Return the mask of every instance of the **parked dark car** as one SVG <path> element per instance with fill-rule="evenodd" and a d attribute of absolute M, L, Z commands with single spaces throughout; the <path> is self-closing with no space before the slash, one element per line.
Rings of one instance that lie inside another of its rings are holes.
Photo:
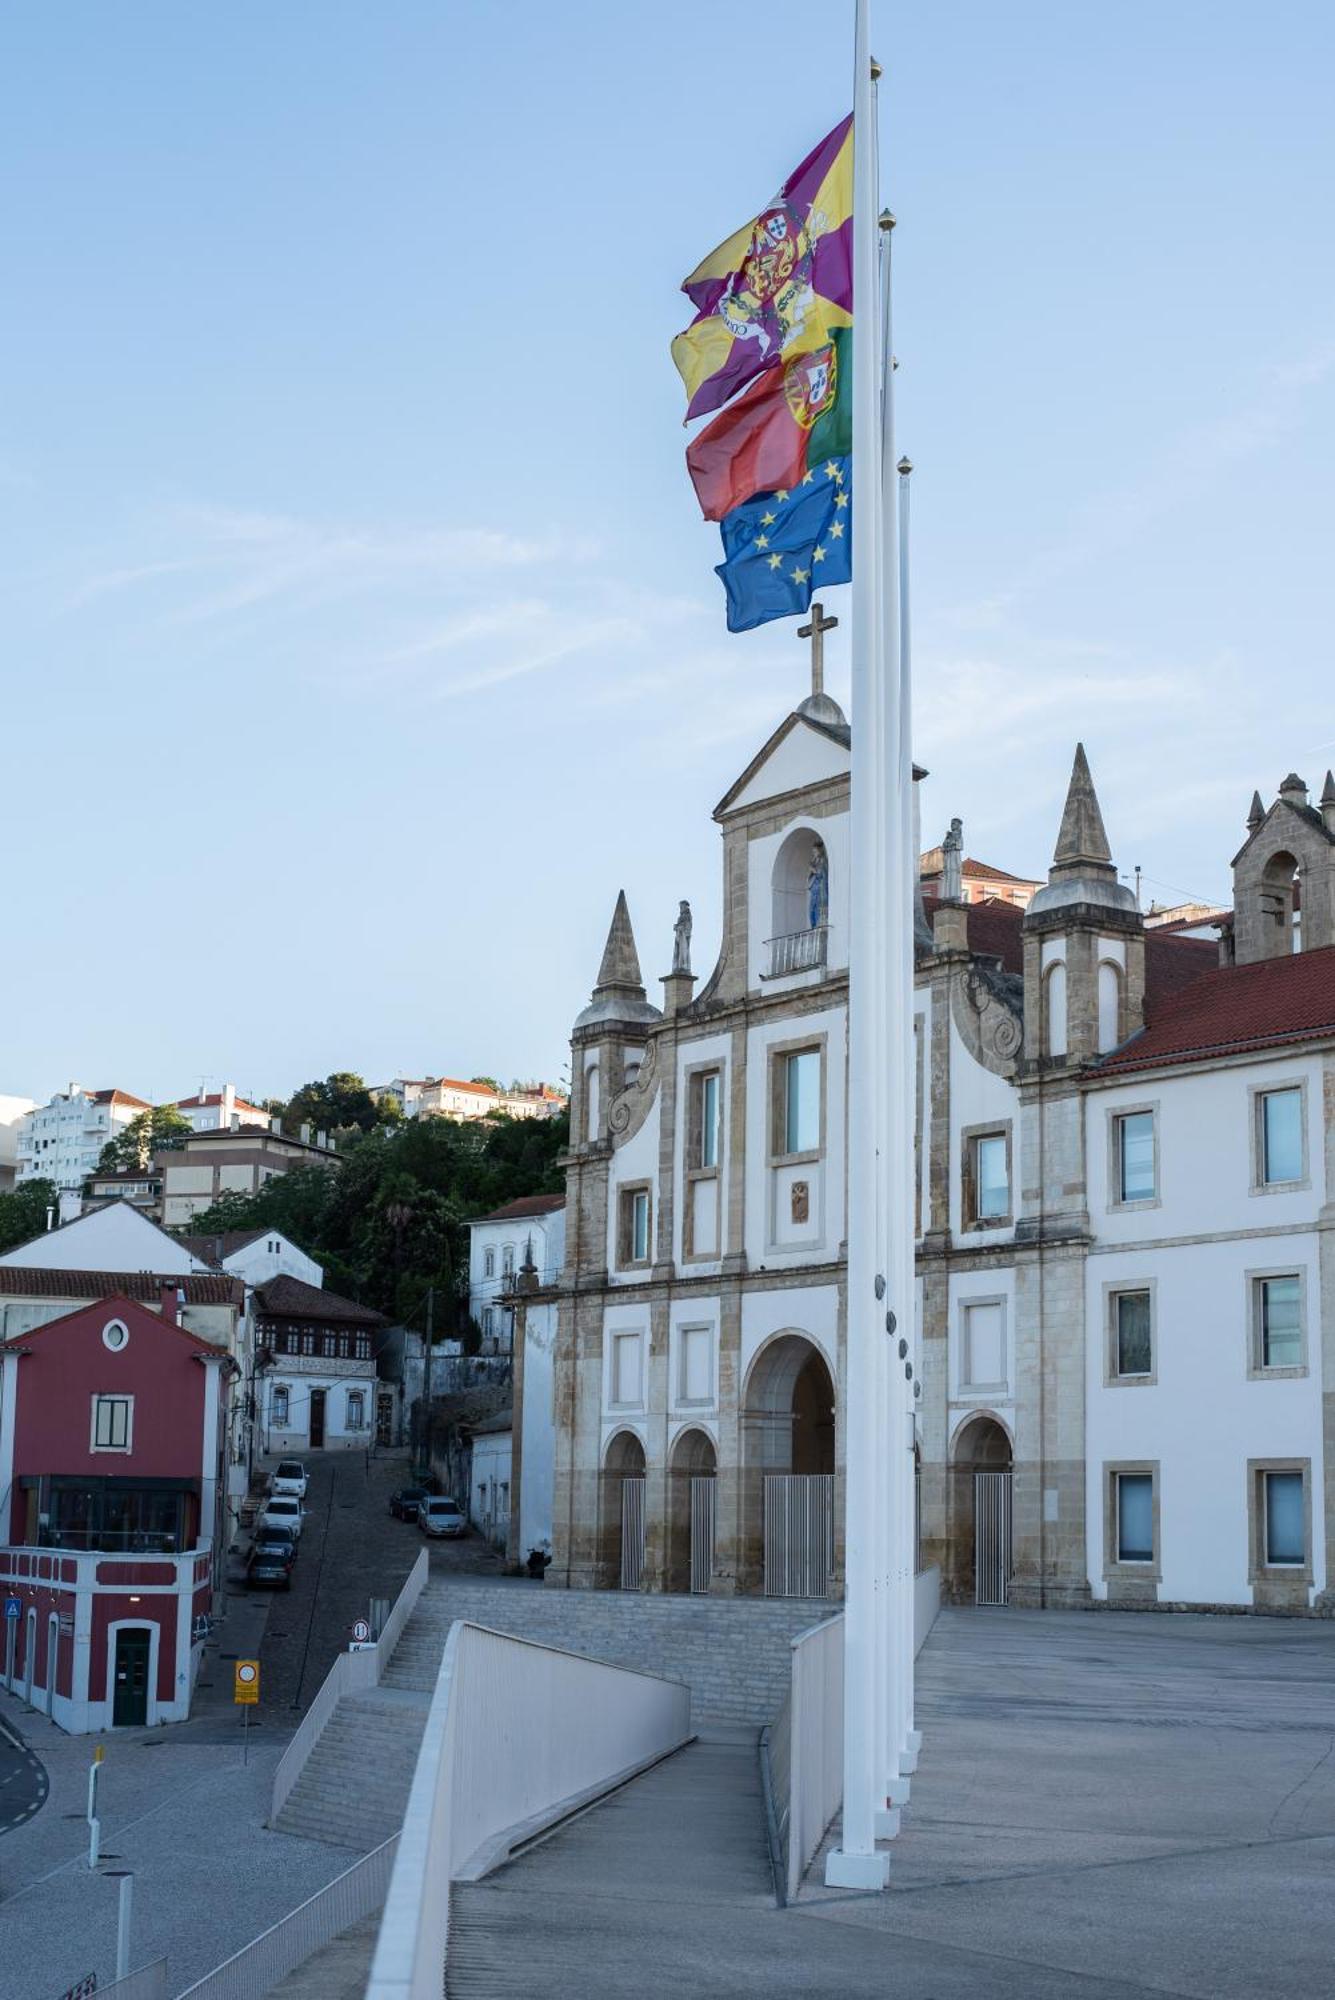
<path fill-rule="evenodd" d="M 391 1515 L 401 1520 L 416 1522 L 420 1503 L 429 1496 L 431 1488 L 424 1484 L 413 1484 L 397 1490 L 390 1496 L 389 1511 Z"/>
<path fill-rule="evenodd" d="M 276 1527 L 259 1530 L 245 1565 L 247 1585 L 290 1589 L 291 1575 L 297 1552 L 297 1542 L 290 1530 Z"/>

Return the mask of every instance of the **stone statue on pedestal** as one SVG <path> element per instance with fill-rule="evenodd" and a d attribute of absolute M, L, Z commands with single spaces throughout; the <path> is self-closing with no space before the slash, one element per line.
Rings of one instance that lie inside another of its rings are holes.
<path fill-rule="evenodd" d="M 963 898 L 962 877 L 962 821 L 956 816 L 951 822 L 950 829 L 942 843 L 943 864 L 941 898 L 942 902 L 959 903 Z"/>
<path fill-rule="evenodd" d="M 673 975 L 682 974 L 691 975 L 690 953 L 692 929 L 692 917 L 689 902 L 683 899 L 679 905 L 679 914 L 674 927 L 674 943 L 672 969 Z"/>
<path fill-rule="evenodd" d="M 823 843 L 818 839 L 814 839 L 812 847 L 807 881 L 808 897 L 808 915 L 809 929 L 817 929 L 826 923 L 828 915 L 828 858 Z"/>

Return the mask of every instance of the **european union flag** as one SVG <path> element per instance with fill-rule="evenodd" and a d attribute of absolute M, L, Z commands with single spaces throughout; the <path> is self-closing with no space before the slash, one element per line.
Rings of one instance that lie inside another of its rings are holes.
<path fill-rule="evenodd" d="M 806 613 L 816 588 L 851 581 L 851 458 L 843 455 L 811 466 L 797 486 L 755 496 L 728 514 L 720 522 L 725 559 L 715 570 L 724 583 L 728 601 L 727 622 L 730 632 L 746 631 L 773 619 Z"/>

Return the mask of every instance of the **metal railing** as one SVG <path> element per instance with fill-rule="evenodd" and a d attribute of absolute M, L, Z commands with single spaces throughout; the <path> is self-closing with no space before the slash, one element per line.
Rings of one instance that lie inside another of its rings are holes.
<path fill-rule="evenodd" d="M 834 1559 L 833 1474 L 769 1474 L 764 1476 L 764 1594 L 769 1597 L 825 1597 L 831 1593 Z"/>
<path fill-rule="evenodd" d="M 354 1864 L 286 1916 L 179 1995 L 177 2000 L 261 2000 L 285 1977 L 336 1936 L 384 1906 L 400 1837 L 397 1833 Z M 158 2000 L 146 1988 L 142 2000 Z M 141 2000 L 137 1993 L 125 1996 L 125 2000 Z"/>
<path fill-rule="evenodd" d="M 428 1553 L 422 1548 L 390 1612 L 374 1650 L 339 1654 L 275 1768 L 272 1786 L 269 1823 L 272 1827 L 342 1696 L 378 1686 L 403 1629 L 424 1588 L 429 1574 Z"/>
<path fill-rule="evenodd" d="M 420 1751 L 366 1995 L 368 2000 L 442 2000 L 452 1880 L 477 1879 L 506 1858 L 513 1847 L 603 1794 L 690 1740 L 690 1689 L 680 1683 L 598 1662 L 457 1621 L 449 1633 Z"/>
<path fill-rule="evenodd" d="M 115 1996 L 115 2000 L 168 2000 L 167 1961 L 164 1957 L 149 1962 L 107 1986 L 96 1988 L 100 2000 L 109 2000 L 109 1996 Z"/>
<path fill-rule="evenodd" d="M 769 977 L 774 978 L 825 966 L 827 959 L 828 925 L 820 925 L 796 932 L 775 937 L 767 941 L 769 956 Z"/>

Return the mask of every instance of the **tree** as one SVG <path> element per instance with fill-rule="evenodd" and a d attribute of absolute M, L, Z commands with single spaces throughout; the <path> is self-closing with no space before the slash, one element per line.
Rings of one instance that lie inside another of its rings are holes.
<path fill-rule="evenodd" d="M 484 1075 L 478 1075 L 470 1079 L 473 1084 L 488 1087 L 500 1094 L 501 1090 L 501 1085 L 495 1077 Z"/>
<path fill-rule="evenodd" d="M 313 1130 L 329 1132 L 352 1130 L 370 1132 L 378 1122 L 378 1109 L 361 1076 L 351 1072 L 335 1072 L 324 1080 L 308 1082 L 293 1094 L 283 1113 L 283 1129 L 290 1136 L 298 1136 L 302 1124 L 309 1124 Z"/>
<path fill-rule="evenodd" d="M 0 1193 L 0 1251 L 7 1251 L 42 1234 L 48 1226 L 48 1210 L 59 1210 L 59 1192 L 54 1182 L 42 1178 L 25 1182 L 11 1190 Z"/>
<path fill-rule="evenodd" d="M 98 1164 L 98 1172 L 146 1169 L 157 1152 L 178 1148 L 193 1129 L 190 1122 L 176 1106 L 168 1104 L 139 1112 L 102 1150 Z"/>

